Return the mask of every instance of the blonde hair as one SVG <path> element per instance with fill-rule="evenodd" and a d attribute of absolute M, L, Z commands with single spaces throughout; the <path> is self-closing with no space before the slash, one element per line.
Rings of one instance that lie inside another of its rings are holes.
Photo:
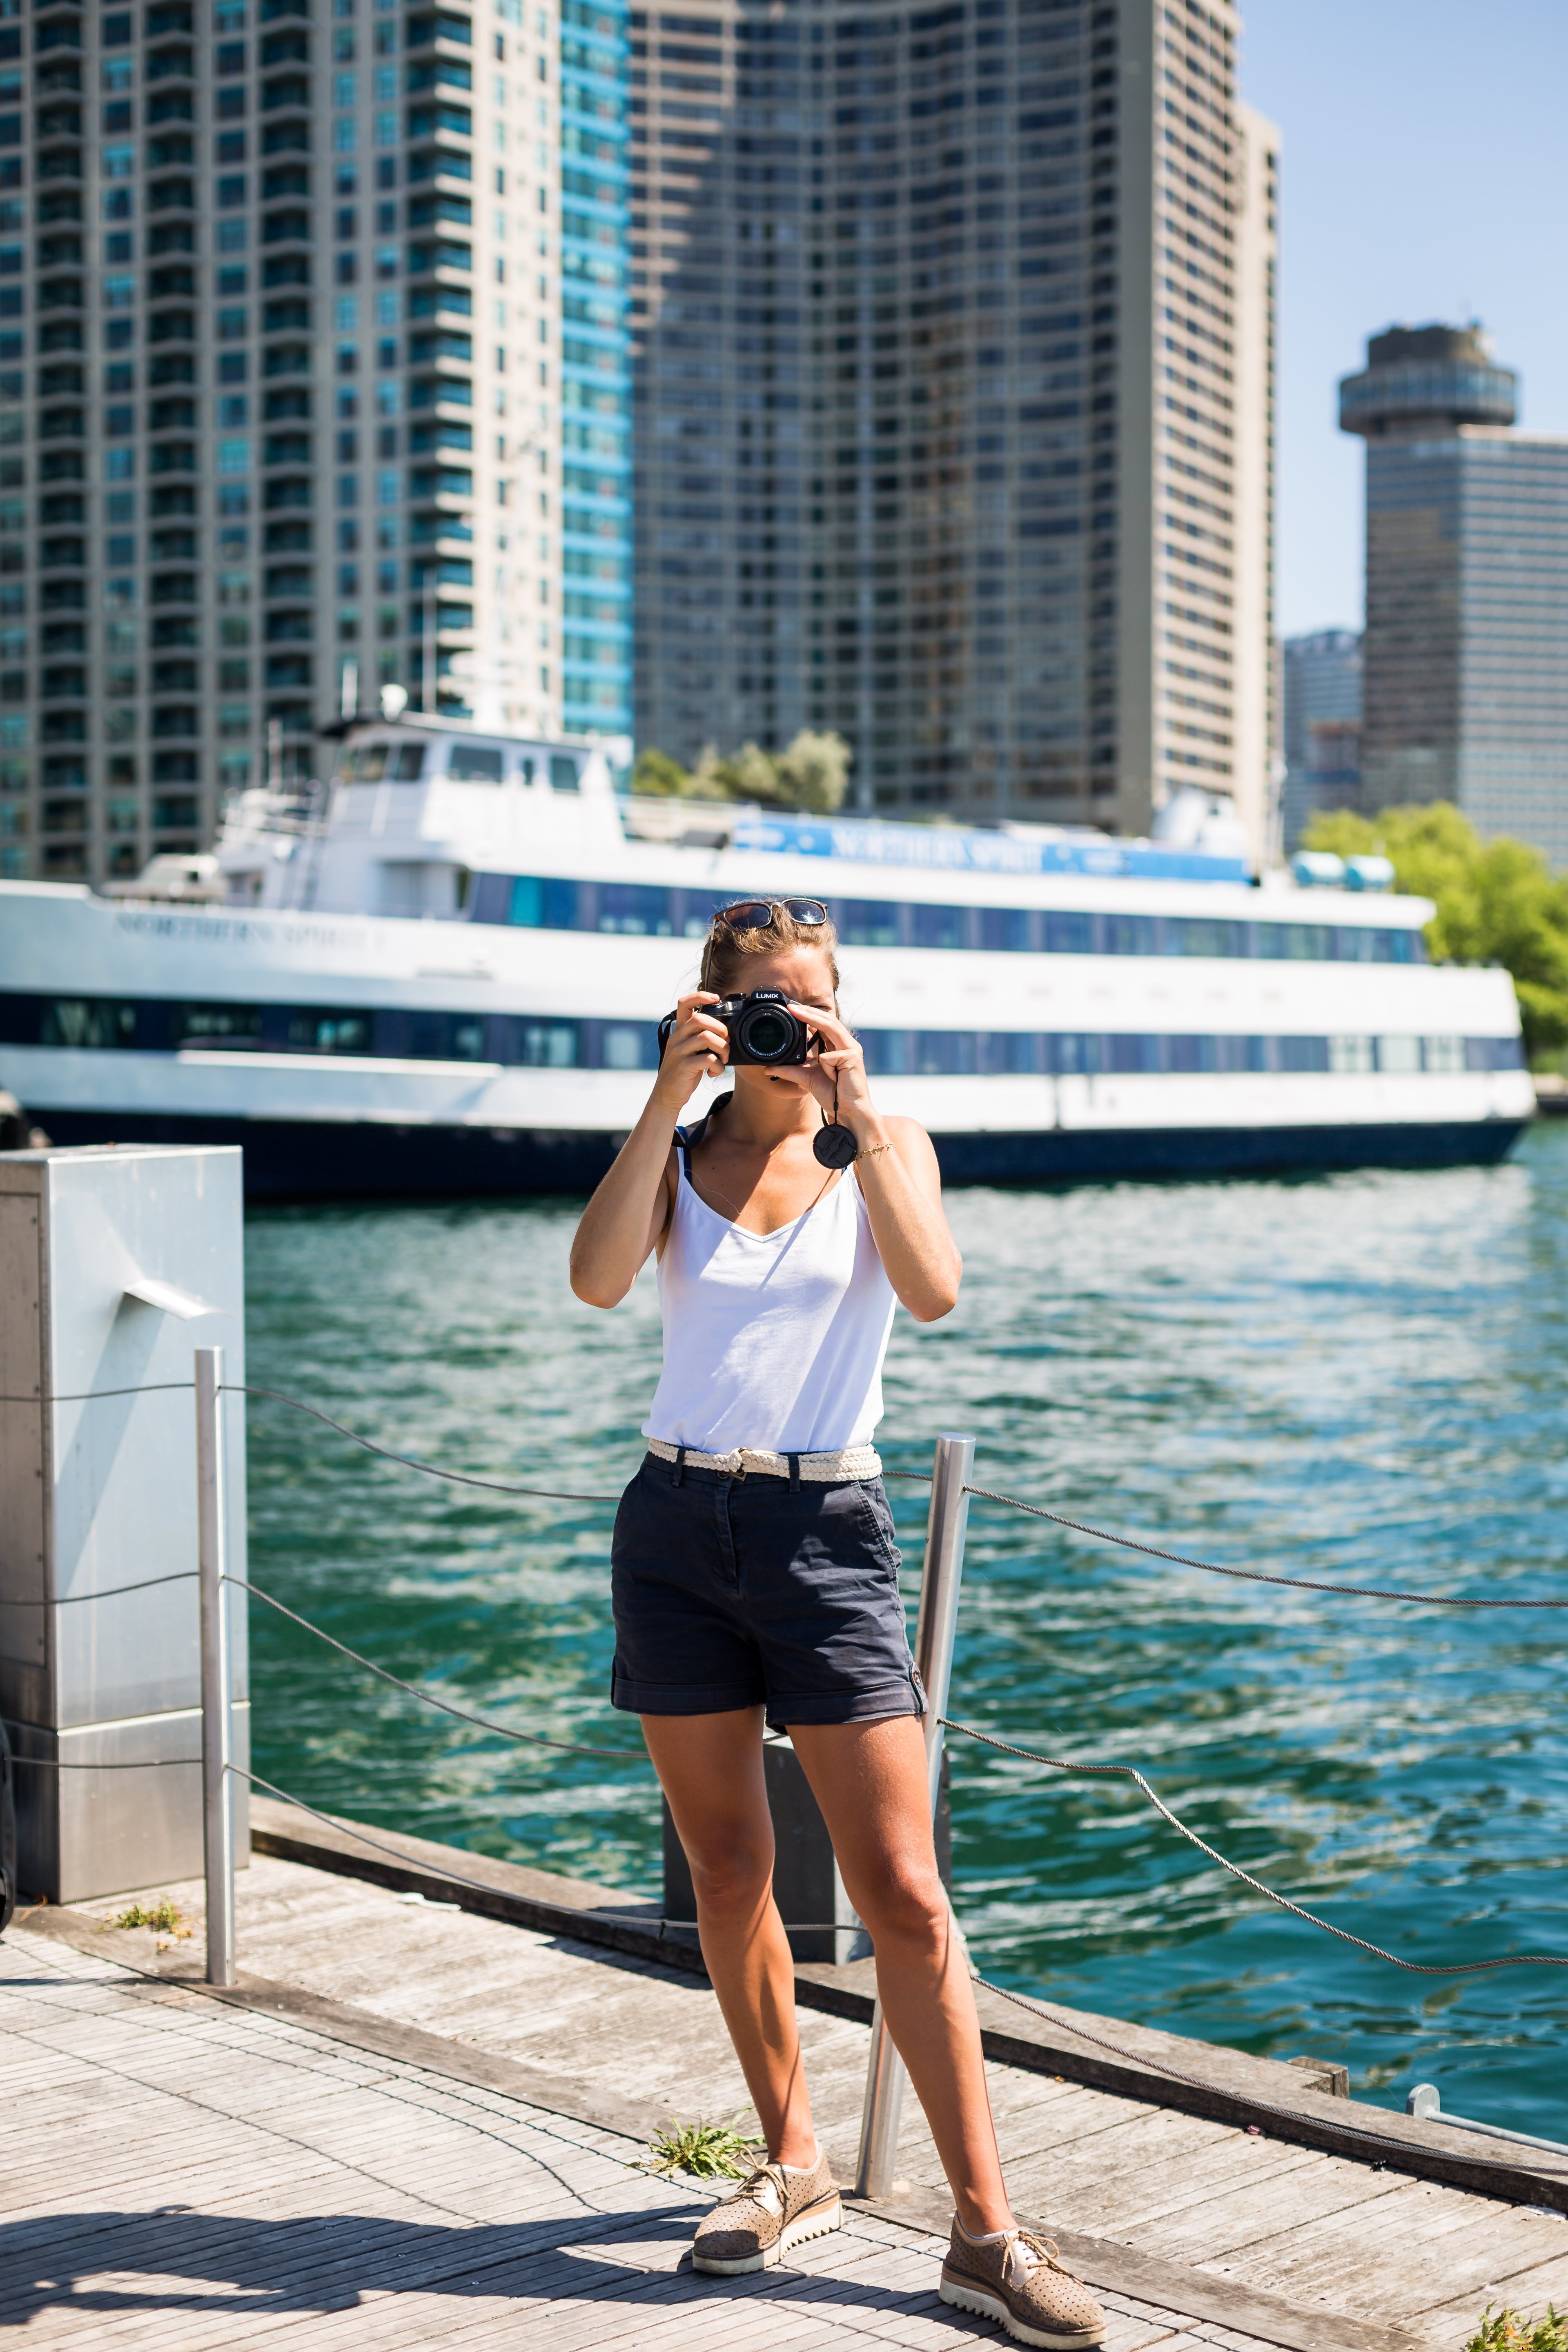
<path fill-rule="evenodd" d="M 814 927 L 799 923 L 783 905 L 776 905 L 773 921 L 765 928 L 741 928 L 715 918 L 704 942 L 699 986 L 722 995 L 735 992 L 747 961 L 799 947 L 818 950 L 826 959 L 836 999 L 839 984 L 839 973 L 835 952 L 838 937 L 831 919 Z"/>

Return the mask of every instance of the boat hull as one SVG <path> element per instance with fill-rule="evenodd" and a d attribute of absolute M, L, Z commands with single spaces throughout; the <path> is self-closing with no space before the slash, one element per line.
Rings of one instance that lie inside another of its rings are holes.
<path fill-rule="evenodd" d="M 586 1192 L 606 1171 L 621 1137 L 587 1129 L 494 1129 L 469 1125 L 396 1124 L 61 1110 L 45 1113 L 51 1139 L 60 1145 L 148 1142 L 239 1145 L 244 1150 L 246 1197 L 256 1202 L 318 1199 L 531 1195 Z M 933 1137 L 944 1181 L 951 1184 L 1030 1184 L 1287 1176 L 1369 1168 L 1426 1169 L 1500 1162 L 1519 1138 L 1524 1119 L 1493 1117 L 1479 1120 L 1143 1129 L 1110 1128 L 936 1133 Z"/>

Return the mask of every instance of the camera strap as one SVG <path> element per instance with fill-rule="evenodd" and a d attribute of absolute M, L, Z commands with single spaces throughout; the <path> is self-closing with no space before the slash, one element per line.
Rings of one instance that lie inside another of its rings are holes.
<path fill-rule="evenodd" d="M 837 1081 L 836 1076 L 832 1118 L 824 1117 L 820 1129 L 813 1139 L 813 1154 L 821 1165 L 836 1171 L 848 1168 L 857 1157 L 858 1146 L 853 1132 L 837 1120 Z"/>

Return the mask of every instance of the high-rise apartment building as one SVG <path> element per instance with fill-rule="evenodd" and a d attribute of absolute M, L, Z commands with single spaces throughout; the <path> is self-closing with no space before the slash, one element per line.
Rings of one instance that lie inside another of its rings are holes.
<path fill-rule="evenodd" d="M 1287 639 L 1281 648 L 1282 692 L 1282 737 L 1285 769 L 1283 791 L 1283 845 L 1288 854 L 1295 849 L 1316 815 L 1337 809 L 1361 808 L 1362 639 L 1359 631 L 1329 628 Z"/>
<path fill-rule="evenodd" d="M 1518 379 L 1496 364 L 1479 327 L 1394 328 L 1369 340 L 1366 368 L 1341 382 L 1341 425 L 1367 440 L 1366 604 L 1362 760 L 1366 806 L 1451 800 L 1487 835 L 1513 834 L 1532 842 L 1560 865 L 1568 863 L 1568 436 L 1512 432 Z"/>
<path fill-rule="evenodd" d="M 1237 98 L 1237 15 L 1223 0 L 954 0 L 924 8 L 879 0 L 681 0 L 680 11 L 633 8 L 633 313 L 637 340 L 638 739 L 689 761 L 708 741 L 782 743 L 800 726 L 838 728 L 855 747 L 851 796 L 865 807 L 1083 823 L 1135 832 L 1185 782 L 1232 796 L 1261 848 L 1275 733 L 1270 688 L 1276 134 Z"/>
<path fill-rule="evenodd" d="M 396 684 L 421 708 L 497 724 L 622 732 L 629 723 L 629 498 L 625 11 L 612 0 L 147 0 L 138 5 L 0 0 L 0 874 L 73 877 L 135 873 L 149 852 L 205 845 L 226 794 L 276 769 L 309 775 L 320 723 Z"/>

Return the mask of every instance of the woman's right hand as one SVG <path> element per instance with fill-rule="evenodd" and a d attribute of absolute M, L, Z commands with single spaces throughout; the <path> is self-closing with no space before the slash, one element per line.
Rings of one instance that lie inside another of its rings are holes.
<path fill-rule="evenodd" d="M 699 991 L 681 997 L 655 1083 L 642 1114 L 585 1209 L 573 1244 L 570 1276 L 574 1294 L 587 1304 L 611 1308 L 627 1294 L 647 1257 L 660 1244 L 673 1202 L 672 1131 L 700 1081 L 728 1065 L 729 1034 L 707 1009 L 721 1001 L 713 992 Z"/>
<path fill-rule="evenodd" d="M 654 1089 L 654 1096 L 679 1116 L 704 1077 L 716 1075 L 728 1065 L 729 1032 L 704 1009 L 721 1001 L 714 992 L 699 991 L 680 997 Z"/>

